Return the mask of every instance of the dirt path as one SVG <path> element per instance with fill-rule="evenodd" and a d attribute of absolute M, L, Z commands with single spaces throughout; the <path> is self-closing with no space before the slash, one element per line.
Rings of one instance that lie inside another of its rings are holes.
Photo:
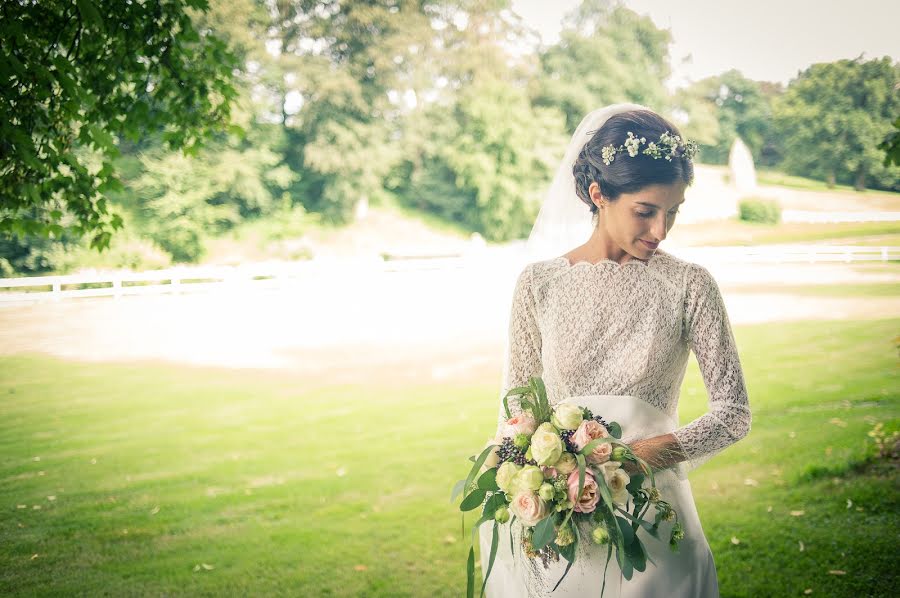
<path fill-rule="evenodd" d="M 434 271 L 324 280 L 276 290 L 259 289 L 201 294 L 67 300 L 20 307 L 0 307 L 0 354 L 43 353 L 66 359 L 102 362 L 155 360 L 200 366 L 263 369 L 350 381 L 372 375 L 400 380 L 443 380 L 482 370 L 487 375 L 499 371 L 512 279 L 507 272 Z M 850 266 L 836 265 L 817 268 L 810 266 L 754 268 L 748 273 L 732 267 L 714 273 L 722 288 L 733 326 L 780 321 L 860 319 L 900 317 L 900 301 L 895 297 L 821 297 L 772 292 L 773 284 L 848 283 L 898 281 L 898 272 L 890 269 L 865 274 Z M 767 292 L 747 292 L 747 282 L 757 280 Z M 728 289 L 740 282 L 740 293 Z"/>

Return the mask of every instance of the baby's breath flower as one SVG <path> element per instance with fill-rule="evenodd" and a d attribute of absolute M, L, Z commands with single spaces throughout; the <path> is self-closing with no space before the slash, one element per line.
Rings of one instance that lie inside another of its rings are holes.
<path fill-rule="evenodd" d="M 609 165 L 615 160 L 616 149 L 613 145 L 609 145 L 602 148 L 601 153 L 604 164 Z"/>

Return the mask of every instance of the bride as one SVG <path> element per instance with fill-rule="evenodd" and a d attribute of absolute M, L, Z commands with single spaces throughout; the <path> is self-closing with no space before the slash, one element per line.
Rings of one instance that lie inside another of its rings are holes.
<path fill-rule="evenodd" d="M 658 248 L 673 225 L 687 186 L 693 181 L 693 144 L 685 142 L 672 124 L 650 110 L 634 104 L 618 104 L 591 112 L 579 125 L 547 195 L 528 242 L 532 259 L 519 275 L 513 297 L 502 396 L 511 388 L 527 385 L 530 376 L 542 376 L 551 405 L 572 401 L 622 425 L 624 441 L 655 469 L 658 490 L 677 512 L 685 534 L 676 554 L 662 541 L 638 531 L 649 556 L 646 570 L 626 581 L 614 562 L 609 565 L 605 596 L 719 596 L 715 565 L 698 516 L 686 473 L 749 433 L 751 420 L 747 391 L 732 331 L 718 286 L 705 267 L 681 260 Z M 600 595 L 607 549 L 592 543 L 590 530 L 580 530 L 574 566 L 554 592 L 567 563 L 561 560 L 531 558 L 522 549 L 522 525 L 514 521 L 500 526 L 500 541 L 485 592 L 492 598 Z M 685 426 L 677 426 L 677 402 L 690 351 L 695 352 L 709 397 L 709 411 Z M 488 568 L 491 532 L 482 526 L 480 539 L 482 575 Z M 501 403 L 497 437 L 507 421 Z M 660 537 L 667 538 L 673 523 L 662 523 Z M 520 410 L 512 397 L 509 404 L 514 417 Z"/>

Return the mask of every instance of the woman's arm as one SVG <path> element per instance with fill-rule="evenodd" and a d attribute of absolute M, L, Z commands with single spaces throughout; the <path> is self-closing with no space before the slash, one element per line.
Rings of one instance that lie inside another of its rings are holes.
<path fill-rule="evenodd" d="M 708 410 L 702 416 L 664 436 L 644 440 L 637 454 L 648 461 L 671 465 L 684 460 L 689 470 L 695 468 L 719 452 L 747 435 L 751 425 L 751 414 L 747 390 L 731 326 L 718 285 L 706 269 L 696 264 L 690 264 L 685 274 L 684 315 L 683 330 L 687 343 L 696 356 L 708 395 Z"/>
<path fill-rule="evenodd" d="M 533 290 L 532 264 L 525 267 L 518 277 L 513 295 L 509 323 L 508 342 L 505 359 L 497 429 L 498 435 L 506 419 L 502 398 L 510 389 L 527 385 L 530 377 L 543 375 L 541 356 L 541 337 L 537 321 L 535 300 Z M 517 400 L 511 397 L 508 402 L 511 411 L 514 415 L 520 411 Z"/>

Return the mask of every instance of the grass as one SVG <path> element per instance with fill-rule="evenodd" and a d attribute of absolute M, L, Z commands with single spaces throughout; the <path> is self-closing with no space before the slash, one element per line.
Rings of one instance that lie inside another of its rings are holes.
<path fill-rule="evenodd" d="M 781 223 L 773 225 L 748 223 L 734 220 L 711 223 L 677 224 L 669 235 L 669 239 L 683 245 L 704 246 L 760 245 L 790 243 L 843 242 L 847 244 L 867 244 L 867 239 L 876 239 L 877 246 L 896 246 L 900 241 L 900 223 L 894 222 L 845 223 Z"/>
<path fill-rule="evenodd" d="M 900 297 L 900 283 L 887 283 L 845 284 L 838 285 L 830 284 L 788 285 L 770 284 L 762 285 L 758 284 L 728 285 L 728 291 L 736 293 L 766 293 L 787 294 L 795 296 L 829 297 L 842 298 L 898 297 Z"/>
<path fill-rule="evenodd" d="M 87 365 L 30 354 L 0 358 L 0 595 L 172 595 L 457 596 L 463 591 L 465 551 L 458 512 L 447 502 L 451 484 L 465 473 L 467 459 L 493 430 L 497 406 L 496 376 L 444 385 L 414 386 L 381 382 L 366 386 L 339 386 L 310 382 L 289 374 L 204 369 L 145 363 Z M 900 416 L 900 381 L 895 343 L 900 319 L 763 325 L 735 329 L 755 416 L 750 435 L 693 473 L 691 481 L 703 525 L 717 563 L 723 597 L 800 595 L 810 587 L 816 596 L 890 595 L 896 585 L 897 474 L 855 471 L 845 466 L 866 456 L 866 433 L 877 420 L 895 428 Z M 681 420 L 687 422 L 705 411 L 705 395 L 699 370 L 692 359 L 682 391 Z M 809 472 L 833 463 L 835 476 Z"/>
<path fill-rule="evenodd" d="M 768 170 L 758 170 L 757 175 L 757 180 L 759 184 L 785 187 L 811 191 L 847 193 L 857 195 L 864 194 L 868 196 L 878 196 L 898 198 L 898 193 L 889 191 L 867 189 L 861 192 L 848 185 L 838 184 L 830 188 L 824 181 L 786 174 L 781 172 Z"/>

